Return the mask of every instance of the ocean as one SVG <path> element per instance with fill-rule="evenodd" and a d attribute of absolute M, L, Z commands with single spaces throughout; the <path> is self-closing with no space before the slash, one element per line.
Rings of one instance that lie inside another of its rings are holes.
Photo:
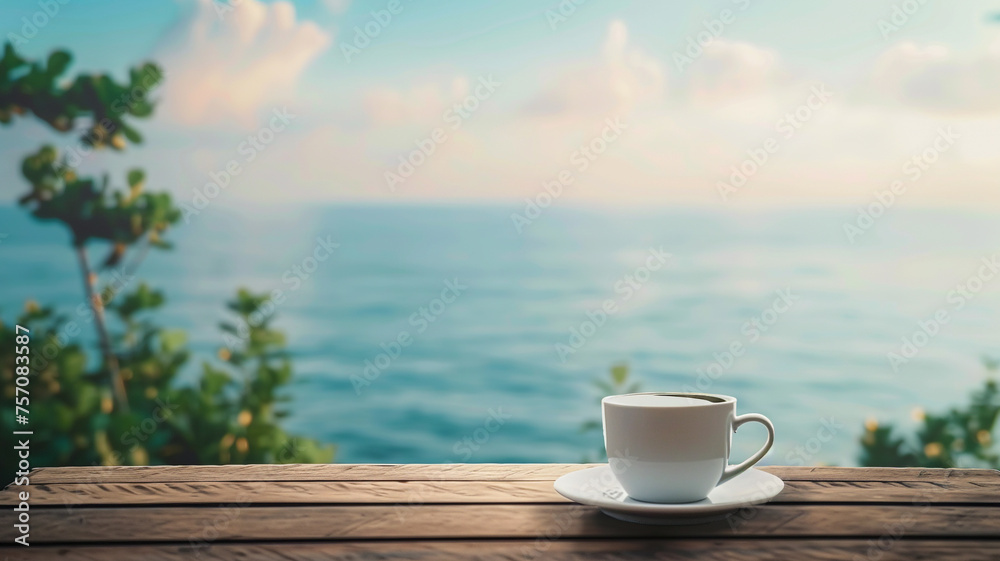
<path fill-rule="evenodd" d="M 231 208 L 220 199 L 167 234 L 175 249 L 151 252 L 139 270 L 139 278 L 166 292 L 169 301 L 155 317 L 162 326 L 187 329 L 194 354 L 187 380 L 225 344 L 217 325 L 227 317 L 224 305 L 238 287 L 281 292 L 274 325 L 287 333 L 295 367 L 289 429 L 337 445 L 338 462 L 574 462 L 594 457 L 603 444 L 599 431 L 580 431 L 583 423 L 600 419 L 598 379 L 605 379 L 612 364 L 626 363 L 644 391 L 698 389 L 737 396 L 739 413 L 760 412 L 774 421 L 778 440 L 764 463 L 855 465 L 864 421 L 871 418 L 912 428 L 914 409 L 942 410 L 961 402 L 984 378 L 981 356 L 1000 353 L 1000 280 L 984 262 L 1000 251 L 1000 224 L 995 215 L 970 211 L 891 208 L 849 241 L 843 224 L 856 224 L 857 209 L 793 208 L 743 211 L 701 208 L 603 209 L 552 205 L 518 229 L 510 216 L 524 205 L 447 206 L 326 205 Z M 0 206 L 0 317 L 10 322 L 29 298 L 71 314 L 83 300 L 80 278 L 66 232 L 59 224 L 34 222 L 20 207 Z M 749 424 L 734 437 L 734 460 L 749 455 L 763 441 L 763 429 Z"/>

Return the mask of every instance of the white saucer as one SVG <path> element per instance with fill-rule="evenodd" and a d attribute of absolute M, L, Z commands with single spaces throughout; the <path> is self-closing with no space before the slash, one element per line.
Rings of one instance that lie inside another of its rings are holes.
<path fill-rule="evenodd" d="M 774 475 L 752 468 L 711 491 L 706 499 L 690 503 L 663 504 L 638 501 L 627 496 L 607 464 L 597 467 L 576 471 L 562 476 L 554 482 L 554 489 L 564 497 L 579 503 L 598 507 L 607 515 L 621 520 L 646 524 L 694 524 L 722 518 L 732 512 L 750 505 L 765 503 L 779 494 L 784 486 L 783 481 Z"/>

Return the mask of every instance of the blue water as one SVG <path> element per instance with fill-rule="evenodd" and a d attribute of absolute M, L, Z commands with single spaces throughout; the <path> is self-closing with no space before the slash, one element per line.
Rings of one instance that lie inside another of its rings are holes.
<path fill-rule="evenodd" d="M 235 210 L 218 202 L 169 234 L 177 249 L 150 254 L 139 274 L 166 292 L 170 301 L 157 318 L 163 325 L 188 329 L 195 352 L 208 359 L 224 344 L 216 325 L 227 316 L 223 305 L 238 286 L 285 292 L 275 325 L 287 332 L 296 365 L 290 429 L 336 444 L 338 462 L 492 462 L 577 461 L 601 447 L 600 433 L 580 433 L 581 422 L 601 417 L 593 379 L 605 376 L 611 364 L 625 360 L 646 390 L 675 390 L 696 385 L 698 376 L 735 342 L 745 350 L 707 389 L 739 397 L 739 412 L 762 412 L 775 422 L 778 438 L 769 463 L 855 463 L 860 426 L 867 417 L 909 425 L 912 408 L 940 409 L 958 402 L 983 379 L 980 356 L 997 352 L 996 334 L 1000 332 L 1000 292 L 991 282 L 959 311 L 946 302 L 947 293 L 977 271 L 979 259 L 1000 250 L 1000 223 L 993 214 L 892 209 L 853 245 L 846 241 L 841 225 L 855 216 L 851 209 L 791 209 L 778 211 L 549 209 L 520 235 L 509 220 L 514 207 L 322 206 Z M 0 299 L 0 316 L 9 321 L 27 298 L 57 304 L 69 314 L 82 301 L 80 277 L 60 225 L 32 222 L 20 208 L 0 207 Z M 885 356 L 941 307 L 950 310 L 950 322 L 896 373 Z M 555 349 L 608 298 L 620 307 L 565 363 Z M 358 394 L 351 380 L 404 330 L 413 342 Z M 312 254 L 318 236 L 329 236 L 341 246 L 294 290 L 285 273 Z M 755 341 L 741 327 L 770 308 L 778 291 L 788 289 L 796 298 Z M 626 297 L 616 286 L 646 262 L 650 248 L 661 248 L 673 256 Z M 733 455 L 749 455 L 764 436 L 758 427 L 749 426 L 736 436 Z M 433 303 L 449 280 L 468 286 L 449 304 Z M 815 439 L 824 423 L 844 426 L 826 443 Z M 429 305 L 434 322 L 410 317 Z M 809 456 L 790 456 L 800 446 Z M 504 420 L 487 422 L 492 412 Z"/>

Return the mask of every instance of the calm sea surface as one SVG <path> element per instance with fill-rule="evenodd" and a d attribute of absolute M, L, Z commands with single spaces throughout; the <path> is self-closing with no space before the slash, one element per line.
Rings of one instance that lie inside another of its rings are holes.
<path fill-rule="evenodd" d="M 167 292 L 168 304 L 156 318 L 163 325 L 188 330 L 196 356 L 189 377 L 224 344 L 216 325 L 226 317 L 224 303 L 239 286 L 284 292 L 275 323 L 288 334 L 296 369 L 290 429 L 338 444 L 338 462 L 493 462 L 578 461 L 602 446 L 599 432 L 580 433 L 582 422 L 601 418 L 593 379 L 605 377 L 610 365 L 625 360 L 645 390 L 677 390 L 698 385 L 699 371 L 707 391 L 738 396 L 740 411 L 766 413 L 776 424 L 778 438 L 769 463 L 855 463 L 862 422 L 868 417 L 910 425 L 913 408 L 942 409 L 961 401 L 983 378 L 980 356 L 1000 352 L 1000 277 L 987 281 L 959 307 L 953 291 L 978 273 L 981 259 L 1000 251 L 1000 222 L 995 215 L 892 209 L 851 245 L 841 225 L 857 215 L 852 209 L 731 212 L 701 210 L 611 211 L 551 208 L 518 235 L 509 216 L 517 207 L 330 206 L 233 211 L 218 202 L 169 234 L 176 250 L 150 253 L 138 276 Z M 0 206 L 0 306 L 0 317 L 9 322 L 27 299 L 56 304 L 70 314 L 82 300 L 80 276 L 61 226 L 34 222 L 20 209 Z M 943 308 L 949 320 L 907 363 L 894 370 L 886 356 Z M 750 425 L 735 438 L 735 455 L 750 454 L 764 433 Z M 320 237 L 340 244 L 324 262 L 309 261 Z M 672 254 L 657 271 L 644 270 L 652 248 Z M 609 301 L 615 311 L 594 330 L 586 321 Z M 377 357 L 403 334 L 408 343 L 394 360 Z M 823 424 L 836 427 L 833 439 L 821 444 L 815 438 Z M 367 360 L 384 367 L 370 381 L 362 378 Z M 732 347 L 742 351 L 732 359 L 724 353 Z M 778 290 L 791 296 L 776 304 Z M 793 456 L 799 446 L 809 457 Z"/>

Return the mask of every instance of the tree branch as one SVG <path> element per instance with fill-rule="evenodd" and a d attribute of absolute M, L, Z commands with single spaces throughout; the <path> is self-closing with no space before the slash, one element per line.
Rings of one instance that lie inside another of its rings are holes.
<path fill-rule="evenodd" d="M 118 410 L 122 412 L 129 412 L 129 406 L 124 384 L 120 372 L 117 358 L 112 349 L 110 338 L 108 334 L 104 312 L 104 304 L 100 296 L 96 294 L 94 278 L 86 253 L 84 246 L 80 244 L 75 246 L 84 280 L 86 296 L 94 313 L 95 325 L 98 333 L 100 345 L 105 364 L 108 370 L 112 389 Z"/>

